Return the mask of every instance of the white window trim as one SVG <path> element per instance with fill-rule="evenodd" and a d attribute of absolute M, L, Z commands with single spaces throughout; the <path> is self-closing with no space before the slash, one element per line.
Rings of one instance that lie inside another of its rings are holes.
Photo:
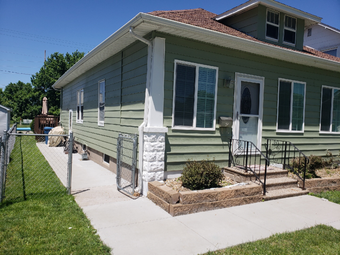
<path fill-rule="evenodd" d="M 110 156 L 107 154 L 103 153 L 102 156 L 102 160 L 104 164 L 110 165 Z M 105 155 L 109 157 L 109 162 L 106 162 L 105 159 Z"/>
<path fill-rule="evenodd" d="M 276 11 L 269 9 L 267 9 L 266 16 L 265 33 L 265 37 L 268 41 L 269 40 L 277 42 L 279 41 L 280 27 L 280 13 Z M 277 27 L 278 29 L 278 37 L 277 39 L 270 37 L 267 36 L 267 24 L 269 24 Z M 267 21 L 268 13 L 269 12 L 275 13 L 279 15 L 278 19 L 279 23 L 278 24 L 272 23 Z"/>
<path fill-rule="evenodd" d="M 306 82 L 299 81 L 281 78 L 279 78 L 278 83 L 277 103 L 277 113 L 276 128 L 276 132 L 279 133 L 304 133 L 305 119 L 305 113 L 306 107 L 305 109 L 306 99 Z M 279 100 L 280 82 L 282 81 L 291 82 L 291 93 L 290 112 L 290 117 L 289 130 L 283 129 L 278 129 L 279 109 Z M 292 130 L 292 121 L 293 101 L 293 87 L 294 83 L 299 83 L 304 84 L 304 103 L 303 108 L 304 106 L 303 115 L 303 120 L 302 129 L 303 130 L 299 131 Z"/>
<path fill-rule="evenodd" d="M 81 109 L 81 105 L 82 106 L 84 105 L 84 101 L 83 104 L 80 103 L 81 99 L 80 101 L 79 98 L 79 97 L 82 91 L 83 95 L 83 99 L 84 97 L 84 89 L 81 89 L 77 91 L 77 99 L 76 103 L 77 101 L 76 112 L 76 123 L 78 123 L 82 124 L 83 122 L 84 113 L 82 113 L 81 119 L 80 116 L 78 114 L 78 106 L 80 107 L 79 109 Z M 78 100 L 79 100 L 79 104 L 78 104 Z"/>
<path fill-rule="evenodd" d="M 298 22 L 297 18 L 287 15 L 284 15 L 284 22 L 283 35 L 282 40 L 283 44 L 289 45 L 291 46 L 295 46 L 296 44 L 297 27 L 297 22 Z M 289 30 L 290 31 L 295 32 L 295 42 L 294 44 L 289 42 L 286 42 L 284 39 L 284 34 L 285 30 Z M 295 29 L 290 28 L 285 26 L 285 21 L 286 17 L 291 17 L 289 18 L 295 19 Z"/>
<path fill-rule="evenodd" d="M 172 116 L 172 129 L 177 130 L 194 130 L 211 131 L 215 131 L 216 127 L 216 116 L 217 98 L 218 76 L 218 67 L 211 66 L 190 62 L 179 60 L 175 60 L 174 65 L 174 72 L 173 91 L 173 95 Z M 174 116 L 176 88 L 176 70 L 177 64 L 182 64 L 186 65 L 195 66 L 196 67 L 195 92 L 193 122 L 193 126 L 192 127 L 188 126 L 175 126 L 174 123 Z M 198 73 L 199 67 L 214 69 L 216 70 L 216 77 L 214 107 L 214 112 L 213 127 L 211 128 L 197 128 L 196 125 L 197 103 L 198 80 Z"/>
<path fill-rule="evenodd" d="M 103 79 L 98 81 L 98 126 L 104 126 L 105 118 L 105 113 L 104 116 L 104 120 L 102 121 L 100 121 L 100 85 L 103 81 L 104 83 L 105 90 L 104 97 L 104 102 L 105 104 L 106 90 L 106 84 L 105 79 Z M 104 114 L 105 112 L 105 106 L 104 108 Z"/>
<path fill-rule="evenodd" d="M 336 89 L 340 90 L 340 88 L 324 85 L 323 85 L 321 89 L 321 93 L 320 110 L 319 133 L 322 134 L 340 134 L 340 132 L 336 132 L 332 131 L 333 119 L 333 100 L 334 96 L 333 94 L 333 90 Z M 332 90 L 331 107 L 331 117 L 330 131 L 321 131 L 321 126 L 322 108 L 322 104 L 323 92 L 323 88 L 333 89 Z"/>

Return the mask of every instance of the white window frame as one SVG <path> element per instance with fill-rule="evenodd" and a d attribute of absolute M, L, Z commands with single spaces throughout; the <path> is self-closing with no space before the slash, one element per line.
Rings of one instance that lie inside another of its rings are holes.
<path fill-rule="evenodd" d="M 334 89 L 340 90 L 340 88 L 329 86 L 323 85 L 321 89 L 321 93 L 320 110 L 320 115 L 319 132 L 321 134 L 340 134 L 340 132 L 336 132 L 332 131 L 333 119 L 333 112 L 334 94 Z M 331 115 L 330 117 L 331 121 L 329 131 L 321 131 L 321 124 L 322 110 L 322 106 L 323 90 L 324 88 L 331 89 L 332 89 L 331 107 Z"/>
<path fill-rule="evenodd" d="M 214 131 L 216 128 L 216 116 L 217 98 L 218 76 L 218 71 L 219 71 L 218 67 L 205 65 L 196 63 L 179 60 L 175 60 L 174 65 L 174 71 L 173 92 L 173 96 L 172 117 L 172 129 L 177 130 L 195 130 L 210 131 Z M 196 68 L 195 83 L 195 92 L 194 106 L 193 121 L 193 125 L 191 126 L 176 126 L 174 125 L 175 117 L 175 112 L 176 80 L 176 72 L 177 64 L 181 64 L 186 65 L 193 66 Z M 214 109 L 213 127 L 211 128 L 206 128 L 196 127 L 197 104 L 198 82 L 199 66 L 200 67 L 207 68 L 216 70 L 216 76 Z"/>
<path fill-rule="evenodd" d="M 109 165 L 110 163 L 110 156 L 107 154 L 103 153 L 102 160 L 103 158 L 103 163 Z M 109 162 L 105 161 L 105 156 L 108 156 L 109 157 L 109 161 L 107 161 Z"/>
<path fill-rule="evenodd" d="M 280 13 L 276 11 L 269 9 L 267 9 L 266 16 L 265 34 L 265 38 L 269 40 L 271 40 L 277 42 L 279 41 L 280 27 Z M 267 24 L 274 26 L 278 28 L 278 38 L 276 39 L 272 37 L 267 36 Z M 273 23 L 269 22 L 268 22 L 267 18 L 268 20 L 268 12 L 272 12 L 273 13 L 278 14 L 278 24 Z"/>
<path fill-rule="evenodd" d="M 77 91 L 77 98 L 76 115 L 76 123 L 83 123 L 83 118 L 84 112 L 81 112 L 81 108 L 82 106 L 84 110 L 84 108 L 84 89 L 81 89 Z M 79 106 L 79 110 L 78 112 L 78 108 Z M 82 99 L 81 101 L 81 97 L 82 97 Z M 82 101 L 83 101 L 83 102 L 80 102 Z"/>
<path fill-rule="evenodd" d="M 283 35 L 282 40 L 284 44 L 292 46 L 295 46 L 296 44 L 297 27 L 297 22 L 298 22 L 297 18 L 287 15 L 285 15 L 284 18 L 284 22 Z M 286 30 L 287 30 L 291 31 L 295 33 L 295 41 L 294 39 L 295 43 L 294 44 L 290 42 L 285 41 L 284 35 L 285 31 Z M 294 19 L 295 19 L 295 29 L 289 28 L 291 27 L 286 27 L 285 23 L 286 17 L 288 17 Z"/>
<path fill-rule="evenodd" d="M 276 128 L 276 132 L 281 133 L 304 133 L 305 120 L 306 102 L 306 82 L 281 78 L 279 78 L 278 83 L 277 103 L 277 113 Z M 281 81 L 290 82 L 291 84 L 291 92 L 290 111 L 290 116 L 289 129 L 280 129 L 278 128 L 279 112 L 279 101 L 280 83 Z M 292 121 L 293 113 L 292 115 L 293 107 L 293 93 L 294 83 L 297 83 L 304 84 L 304 94 L 303 113 L 303 117 L 302 130 L 300 131 L 292 130 Z"/>
<path fill-rule="evenodd" d="M 104 126 L 105 118 L 105 105 L 106 89 L 106 84 L 105 79 L 101 79 L 103 80 L 98 81 L 98 126 Z M 100 120 L 100 102 L 101 104 L 100 97 L 100 87 L 103 82 L 104 84 L 104 94 L 102 98 L 103 99 L 104 107 L 104 120 Z"/>

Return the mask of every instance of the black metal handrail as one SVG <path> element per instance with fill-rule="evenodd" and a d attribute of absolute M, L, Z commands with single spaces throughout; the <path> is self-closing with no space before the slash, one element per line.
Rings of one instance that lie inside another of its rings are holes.
<path fill-rule="evenodd" d="M 288 141 L 279 140 L 271 139 L 266 139 L 267 141 L 265 145 L 266 151 L 266 155 L 270 160 L 270 161 L 278 164 L 282 164 L 282 168 L 291 170 L 303 183 L 303 189 L 305 189 L 305 185 L 306 173 L 307 165 L 309 161 L 308 157 L 295 146 L 295 145 Z M 301 177 L 299 172 L 300 166 L 303 171 L 303 177 Z M 297 164 L 298 171 L 294 170 Z"/>
<path fill-rule="evenodd" d="M 232 165 L 253 173 L 257 180 L 262 184 L 263 188 L 263 194 L 266 195 L 266 186 L 267 168 L 270 164 L 269 159 L 262 153 L 260 149 L 256 147 L 254 143 L 250 141 L 235 139 L 230 139 L 229 148 L 229 168 Z M 265 165 L 263 182 L 261 179 L 261 166 Z"/>

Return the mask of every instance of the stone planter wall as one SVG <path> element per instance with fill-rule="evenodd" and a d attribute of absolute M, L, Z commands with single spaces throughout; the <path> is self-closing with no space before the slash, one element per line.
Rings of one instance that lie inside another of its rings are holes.
<path fill-rule="evenodd" d="M 167 186 L 163 183 L 154 181 L 149 183 L 149 187 L 148 198 L 173 216 L 188 214 L 204 211 L 218 209 L 240 205 L 258 202 L 262 201 L 263 198 L 262 193 L 262 186 L 255 184 L 251 184 L 243 186 L 238 186 L 212 189 L 208 190 L 193 191 L 177 192 Z"/>
<path fill-rule="evenodd" d="M 305 182 L 305 186 L 308 191 L 315 193 L 319 193 L 323 191 L 327 191 L 338 190 L 340 191 L 340 178 L 336 178 L 328 177 L 330 178 L 326 178 L 306 179 Z M 303 186 L 303 182 L 301 181 L 299 181 L 299 187 L 301 187 Z"/>

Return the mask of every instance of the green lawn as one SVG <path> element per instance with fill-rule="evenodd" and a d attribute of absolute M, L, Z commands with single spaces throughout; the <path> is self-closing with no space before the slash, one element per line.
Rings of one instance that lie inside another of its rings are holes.
<path fill-rule="evenodd" d="M 237 254 L 241 255 L 246 254 L 294 254 L 298 255 L 303 254 L 340 254 L 340 231 L 329 226 L 319 225 L 311 228 L 293 232 L 290 233 L 276 234 L 266 239 L 247 243 L 212 252 L 205 253 L 208 255 L 216 255 Z M 316 194 L 309 194 L 321 198 L 325 198 L 332 202 L 340 204 L 340 191 L 329 191 Z"/>
<path fill-rule="evenodd" d="M 22 151 L 20 148 L 20 139 L 17 138 L 15 146 L 11 156 L 12 159 L 9 165 L 7 172 L 6 196 L 3 203 L 0 207 L 0 254 L 110 254 L 110 248 L 104 245 L 86 217 L 74 200 L 73 196 L 67 195 L 67 191 L 62 185 L 36 146 L 35 141 L 33 137 L 23 137 L 21 143 Z M 21 162 L 24 163 L 22 168 Z"/>

